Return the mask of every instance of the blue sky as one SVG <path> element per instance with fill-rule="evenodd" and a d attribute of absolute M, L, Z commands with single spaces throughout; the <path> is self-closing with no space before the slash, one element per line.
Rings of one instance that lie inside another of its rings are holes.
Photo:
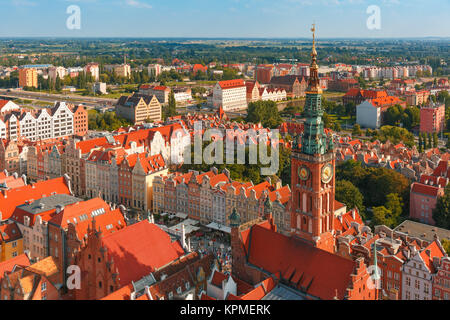
<path fill-rule="evenodd" d="M 363 37 L 367 38 L 384 37 L 426 37 L 431 36 L 450 37 L 450 0 L 0 0 L 0 10 L 3 14 L 0 23 L 0 37 L 183 37 L 287 37 L 291 38 L 310 37 L 309 27 L 314 20 L 318 26 L 318 37 Z M 68 16 L 65 9 L 73 3 L 81 8 L 81 30 L 70 30 L 65 27 Z M 369 15 L 365 12 L 369 5 L 378 5 L 381 10 L 381 30 L 370 30 L 365 26 Z"/>

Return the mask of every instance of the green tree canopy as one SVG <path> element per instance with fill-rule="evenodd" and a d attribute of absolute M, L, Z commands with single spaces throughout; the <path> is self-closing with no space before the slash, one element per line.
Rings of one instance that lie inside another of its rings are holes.
<path fill-rule="evenodd" d="M 438 227 L 444 228 L 446 229 L 450 229 L 450 186 L 445 187 L 445 192 L 443 196 L 438 198 L 436 206 L 434 210 L 433 211 L 433 219 Z"/>
<path fill-rule="evenodd" d="M 273 128 L 271 129 L 278 128 L 283 121 L 278 111 L 277 104 L 273 101 L 258 101 L 249 103 L 248 108 L 248 113 L 246 119 L 247 122 L 257 123 L 261 123 L 264 127 Z"/>
<path fill-rule="evenodd" d="M 338 180 L 336 183 L 336 189 L 335 194 L 336 200 L 345 204 L 348 209 L 358 208 L 359 212 L 363 214 L 364 210 L 363 200 L 363 196 L 357 187 L 354 186 L 350 181 L 344 180 Z"/>

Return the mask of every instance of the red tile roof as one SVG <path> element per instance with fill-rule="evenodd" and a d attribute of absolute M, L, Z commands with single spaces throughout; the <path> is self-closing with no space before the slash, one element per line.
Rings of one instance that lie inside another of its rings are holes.
<path fill-rule="evenodd" d="M 9 224 L 5 224 L 0 226 L 0 237 L 2 241 L 7 242 L 14 241 L 22 238 L 22 234 L 16 223 L 13 223 Z"/>
<path fill-rule="evenodd" d="M 3 277 L 5 272 L 11 273 L 15 265 L 26 267 L 26 266 L 30 266 L 30 261 L 27 255 L 25 254 L 21 254 L 14 258 L 1 262 L 0 263 L 0 282 Z"/>
<path fill-rule="evenodd" d="M 433 258 L 436 257 L 441 258 L 446 255 L 445 251 L 442 251 L 440 247 L 436 241 L 434 241 L 426 247 L 420 254 L 420 255 L 424 262 L 427 267 L 431 273 L 436 273 L 436 270 L 433 263 Z"/>
<path fill-rule="evenodd" d="M 245 87 L 245 85 L 244 80 L 240 79 L 234 79 L 236 80 L 231 80 L 219 81 L 219 84 L 222 89 L 229 89 L 241 87 Z"/>
<path fill-rule="evenodd" d="M 103 237 L 102 242 L 107 249 L 110 258 L 113 258 L 115 265 L 119 270 L 120 284 L 123 286 L 138 280 L 184 255 L 183 249 L 178 241 L 172 242 L 170 236 L 165 232 L 155 225 L 145 220 L 136 224 L 127 227 L 119 231 Z"/>
<path fill-rule="evenodd" d="M 251 230 L 250 234 L 247 232 L 241 232 L 242 241 L 248 254 L 248 262 L 273 274 L 285 277 L 290 274 L 291 282 L 295 283 L 299 282 L 297 287 L 303 286 L 307 289 L 307 293 L 319 298 L 332 300 L 335 296 L 337 291 L 338 296 L 342 297 L 347 294 L 347 289 L 351 281 L 351 276 L 356 266 L 355 262 L 316 248 L 292 237 L 288 237 L 270 230 L 270 224 L 266 221 L 247 230 Z"/>
<path fill-rule="evenodd" d="M 414 182 L 412 185 L 412 192 L 430 196 L 433 197 L 437 197 L 439 192 L 439 188 L 437 187 Z"/>
<path fill-rule="evenodd" d="M 213 275 L 213 276 L 211 280 L 211 284 L 215 285 L 217 287 L 222 288 L 223 282 L 224 281 L 228 280 L 228 276 L 216 270 Z"/>
<path fill-rule="evenodd" d="M 34 199 L 35 200 L 54 194 L 65 194 L 70 195 L 71 193 L 69 188 L 65 181 L 64 177 L 58 178 L 39 182 L 10 190 L 5 190 L 0 193 L 0 210 L 2 214 L 2 219 L 5 220 L 10 218 L 17 206 L 24 204 L 28 200 Z"/>

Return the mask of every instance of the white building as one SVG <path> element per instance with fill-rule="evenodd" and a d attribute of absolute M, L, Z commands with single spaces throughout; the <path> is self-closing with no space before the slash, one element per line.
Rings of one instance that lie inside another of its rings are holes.
<path fill-rule="evenodd" d="M 356 121 L 361 127 L 366 128 L 376 129 L 380 128 L 381 124 L 381 109 L 373 104 L 370 100 L 367 100 L 362 103 L 356 107 L 356 114 L 357 118 Z"/>
<path fill-rule="evenodd" d="M 244 110 L 248 108 L 247 100 L 246 85 L 242 79 L 237 79 L 235 80 L 220 81 L 214 86 L 213 93 L 213 106 L 217 108 L 221 106 L 225 112 L 230 111 L 235 111 Z"/>
<path fill-rule="evenodd" d="M 95 93 L 106 94 L 107 94 L 107 87 L 106 83 L 101 82 L 97 82 L 93 84 L 93 90 Z"/>
<path fill-rule="evenodd" d="M 61 80 L 66 76 L 67 72 L 67 71 L 64 67 L 60 66 L 58 67 L 50 67 L 48 70 L 48 75 L 49 79 L 54 80 L 59 76 L 59 77 Z"/>
<path fill-rule="evenodd" d="M 99 66 L 97 63 L 89 63 L 84 67 L 84 71 L 86 75 L 91 75 L 94 81 L 99 81 L 99 77 L 100 73 Z"/>
<path fill-rule="evenodd" d="M 176 102 L 178 103 L 182 103 L 187 102 L 192 100 L 192 96 L 190 92 L 191 91 L 184 91 L 186 90 L 180 91 L 175 91 L 174 89 L 174 97 Z"/>
<path fill-rule="evenodd" d="M 162 72 L 162 66 L 159 64 L 150 64 L 148 67 L 148 72 L 150 76 L 153 75 L 154 77 L 158 77 Z"/>
<path fill-rule="evenodd" d="M 436 272 L 436 268 L 439 266 L 441 257 L 445 256 L 445 252 L 437 239 L 419 253 L 415 247 L 412 248 L 412 258 L 403 266 L 402 275 L 402 300 L 432 300 L 432 284 L 433 276 Z"/>

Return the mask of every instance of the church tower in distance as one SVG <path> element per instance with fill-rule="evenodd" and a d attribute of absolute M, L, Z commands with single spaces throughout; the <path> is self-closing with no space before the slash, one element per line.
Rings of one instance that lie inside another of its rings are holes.
<path fill-rule="evenodd" d="M 321 103 L 322 96 L 317 61 L 317 52 L 315 46 L 315 25 L 313 25 L 313 44 L 311 56 L 310 75 L 306 96 L 305 111 L 306 119 L 303 134 L 295 138 L 292 149 L 292 165 L 291 180 L 292 192 L 291 233 L 293 237 L 299 238 L 322 250 L 335 253 L 335 245 L 334 217 L 335 185 L 335 157 L 333 140 L 332 136 L 325 134 L 323 119 L 323 111 Z"/>

